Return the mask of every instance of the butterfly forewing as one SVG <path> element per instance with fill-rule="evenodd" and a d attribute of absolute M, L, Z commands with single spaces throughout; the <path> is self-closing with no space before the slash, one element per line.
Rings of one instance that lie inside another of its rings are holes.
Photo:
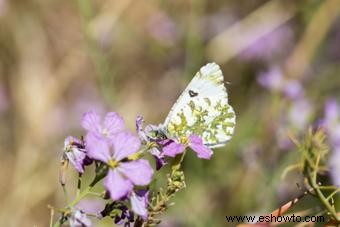
<path fill-rule="evenodd" d="M 206 145 L 213 147 L 223 146 L 228 140 L 230 140 L 234 130 L 235 122 L 235 114 L 232 107 L 228 103 L 228 95 L 224 84 L 223 75 L 218 65 L 214 63 L 209 63 L 201 68 L 194 77 L 187 87 L 180 96 L 172 108 L 165 121 L 164 126 L 167 135 L 171 138 L 178 138 L 195 134 L 201 137 Z"/>

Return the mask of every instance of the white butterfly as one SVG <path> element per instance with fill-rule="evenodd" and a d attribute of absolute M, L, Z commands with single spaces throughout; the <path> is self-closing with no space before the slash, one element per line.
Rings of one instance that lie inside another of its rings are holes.
<path fill-rule="evenodd" d="M 202 138 L 204 144 L 210 147 L 217 147 L 224 146 L 231 138 L 234 132 L 235 120 L 235 114 L 233 109 L 228 103 L 228 95 L 224 83 L 223 75 L 219 66 L 215 63 L 209 63 L 201 68 L 196 74 L 192 80 L 180 96 L 170 111 L 164 123 L 161 128 L 166 137 L 171 138 L 177 138 L 187 137 L 193 134 L 195 134 Z"/>

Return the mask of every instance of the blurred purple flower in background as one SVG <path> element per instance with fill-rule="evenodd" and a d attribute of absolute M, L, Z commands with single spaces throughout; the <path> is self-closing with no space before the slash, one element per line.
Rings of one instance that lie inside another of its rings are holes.
<path fill-rule="evenodd" d="M 70 227 L 88 227 L 92 225 L 92 223 L 91 221 L 83 211 L 79 210 L 74 210 L 70 218 Z"/>
<path fill-rule="evenodd" d="M 288 112 L 289 121 L 289 125 L 298 130 L 305 130 L 311 118 L 313 112 L 313 108 L 312 104 L 308 99 L 304 98 L 299 98 L 301 99 L 294 100 L 292 103 Z"/>
<path fill-rule="evenodd" d="M 262 59 L 263 60 L 271 60 L 280 55 L 286 52 L 291 46 L 293 39 L 293 31 L 291 27 L 287 26 L 282 26 L 276 29 L 269 33 L 265 34 L 260 38 L 253 44 L 240 54 L 240 58 L 246 60 Z M 258 29 L 257 33 L 263 34 L 264 32 Z"/>
<path fill-rule="evenodd" d="M 270 67 L 268 71 L 261 72 L 257 78 L 257 82 L 262 86 L 267 89 L 271 91 L 280 92 L 288 98 L 293 99 L 298 99 L 302 97 L 304 92 L 303 93 L 303 88 L 300 83 L 299 81 L 291 79 L 285 79 L 282 71 L 280 67 L 275 65 Z"/>
<path fill-rule="evenodd" d="M 340 187 L 340 117 L 339 113 L 340 110 L 336 100 L 334 99 L 330 99 L 326 101 L 324 113 L 324 118 L 322 121 L 322 125 L 325 129 L 329 137 L 332 149 L 332 153 L 330 159 L 329 158 L 329 163 L 331 174 L 334 184 Z"/>
<path fill-rule="evenodd" d="M 148 22 L 147 25 L 147 29 L 149 32 L 150 36 L 159 42 L 166 45 L 174 45 L 178 39 L 179 37 L 179 31 L 176 24 L 169 16 L 162 12 L 158 12 L 150 17 Z"/>
<path fill-rule="evenodd" d="M 272 66 L 268 71 L 260 72 L 260 73 L 257 78 L 257 82 L 263 87 L 272 91 L 277 91 L 281 88 L 283 81 L 282 71 L 281 71 L 280 67 L 276 66 Z"/>
<path fill-rule="evenodd" d="M 288 150 L 292 148 L 293 144 L 287 136 L 287 131 L 292 130 L 292 129 L 301 132 L 307 127 L 310 122 L 312 118 L 313 110 L 313 106 L 309 99 L 305 96 L 303 87 L 300 81 L 289 78 L 285 78 L 282 70 L 279 66 L 273 65 L 267 71 L 261 72 L 257 78 L 257 82 L 262 86 L 272 92 L 276 92 L 287 98 L 289 101 L 287 107 L 284 108 L 284 110 L 287 114 L 280 115 L 281 117 L 280 121 L 281 123 L 278 128 L 276 132 L 277 143 L 280 148 L 284 150 Z"/>
<path fill-rule="evenodd" d="M 333 182 L 337 187 L 340 187 L 340 147 L 336 147 L 332 152 L 329 163 L 330 167 L 330 171 Z"/>
<path fill-rule="evenodd" d="M 325 106 L 324 115 L 325 115 L 322 123 L 326 130 L 329 136 L 331 144 L 335 147 L 339 147 L 340 149 L 340 121 L 339 116 L 340 118 L 339 111 L 339 107 L 336 100 L 334 99 L 329 99 L 328 101 L 327 99 Z"/>

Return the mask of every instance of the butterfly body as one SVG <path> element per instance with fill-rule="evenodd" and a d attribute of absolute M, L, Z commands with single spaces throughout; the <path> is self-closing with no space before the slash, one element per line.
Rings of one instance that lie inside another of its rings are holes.
<path fill-rule="evenodd" d="M 204 144 L 210 147 L 217 147 L 225 145 L 231 138 L 234 132 L 235 120 L 235 114 L 233 109 L 228 103 L 228 95 L 224 83 L 223 75 L 218 65 L 214 63 L 209 63 L 199 70 L 175 103 L 161 128 L 164 133 L 170 138 L 183 138 L 194 134 L 202 138 Z"/>

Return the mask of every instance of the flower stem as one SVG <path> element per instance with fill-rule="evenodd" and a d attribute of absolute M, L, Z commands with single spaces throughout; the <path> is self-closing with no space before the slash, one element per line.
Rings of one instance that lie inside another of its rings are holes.
<path fill-rule="evenodd" d="M 53 226 L 54 212 L 54 208 L 52 207 L 50 207 L 51 211 L 50 209 L 50 225 L 48 226 L 52 227 Z"/>
<path fill-rule="evenodd" d="M 186 152 L 185 151 L 181 154 L 176 156 L 173 163 L 171 168 L 173 173 L 179 170 L 181 166 L 182 161 L 183 163 L 184 157 Z"/>
<path fill-rule="evenodd" d="M 66 203 L 70 202 L 68 200 L 68 195 L 67 190 L 65 185 L 62 185 L 62 187 L 65 199 Z"/>
<path fill-rule="evenodd" d="M 88 194 L 89 194 L 91 189 L 92 189 L 93 186 L 88 186 L 85 190 L 80 193 L 72 202 L 67 205 L 67 207 L 71 207 L 70 208 L 74 206 L 83 198 Z"/>
<path fill-rule="evenodd" d="M 79 196 L 81 189 L 82 173 L 79 173 L 78 177 L 77 188 L 76 196 Z"/>
<path fill-rule="evenodd" d="M 313 188 L 315 191 L 317 196 L 321 202 L 325 207 L 327 210 L 333 217 L 337 222 L 340 222 L 340 218 L 337 214 L 336 212 L 330 204 L 329 205 L 328 199 L 326 199 L 319 187 L 317 183 L 315 178 L 315 174 L 312 174 L 310 170 L 308 170 L 307 178 L 309 182 L 309 183 Z"/>

